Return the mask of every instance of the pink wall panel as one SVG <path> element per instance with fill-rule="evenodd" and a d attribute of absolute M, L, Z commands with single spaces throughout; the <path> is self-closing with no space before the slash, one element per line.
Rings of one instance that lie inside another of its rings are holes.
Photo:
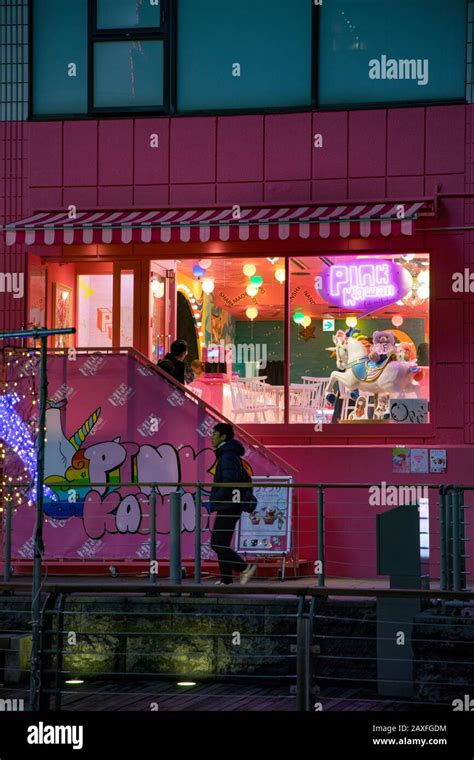
<path fill-rule="evenodd" d="M 170 120 L 166 118 L 160 119 L 139 119 L 135 121 L 134 152 L 134 180 L 136 184 L 143 185 L 164 184 L 169 182 L 169 136 Z M 159 147 L 151 147 L 157 143 Z"/>
<path fill-rule="evenodd" d="M 29 124 L 29 185 L 44 187 L 61 185 L 63 168 L 62 155 L 62 132 L 63 126 L 62 122 L 38 122 Z"/>
<path fill-rule="evenodd" d="M 436 422 L 439 428 L 462 428 L 464 423 L 464 407 L 463 409 L 465 390 L 466 368 L 462 363 L 438 363 L 433 367 L 432 378 L 433 378 L 432 387 L 433 396 L 436 400 Z M 439 431 L 442 439 L 445 437 L 444 432 Z"/>
<path fill-rule="evenodd" d="M 427 109 L 426 118 L 426 174 L 459 173 L 464 172 L 465 115 L 465 108 L 461 106 L 434 106 Z"/>
<path fill-rule="evenodd" d="M 306 203 L 310 200 L 311 186 L 311 181 L 284 181 L 280 182 L 265 182 L 264 197 L 265 202 L 274 203 Z"/>
<path fill-rule="evenodd" d="M 366 179 L 349 179 L 349 197 L 352 199 L 376 199 L 386 197 L 386 182 L 385 178 L 368 178 Z"/>
<path fill-rule="evenodd" d="M 43 188 L 31 187 L 29 193 L 29 207 L 32 213 L 41 209 L 62 209 L 62 187 L 51 187 Z"/>
<path fill-rule="evenodd" d="M 311 197 L 313 201 L 337 201 L 346 199 L 348 196 L 348 184 L 346 179 L 338 179 L 334 180 L 330 179 L 319 179 L 312 182 L 312 193 Z"/>
<path fill-rule="evenodd" d="M 99 205 L 108 208 L 123 209 L 127 209 L 132 206 L 133 196 L 133 186 L 123 187 L 118 187 L 99 187 Z"/>
<path fill-rule="evenodd" d="M 216 117 L 199 117 L 197 118 L 183 118 L 172 120 L 171 125 L 170 150 L 171 165 L 170 182 L 174 184 L 206 183 L 215 182 L 216 178 Z"/>
<path fill-rule="evenodd" d="M 387 177 L 387 197 L 392 197 L 402 200 L 410 198 L 422 197 L 424 194 L 424 176 L 415 177 L 397 176 L 395 177 Z"/>
<path fill-rule="evenodd" d="M 156 208 L 160 206 L 165 206 L 169 205 L 169 184 L 163 185 L 154 185 L 150 186 L 144 185 L 135 185 L 133 192 L 133 202 L 135 206 L 142 207 L 151 207 Z"/>
<path fill-rule="evenodd" d="M 388 110 L 387 169 L 387 173 L 394 176 L 407 175 L 419 175 L 424 173 L 425 135 L 425 108 L 401 108 Z"/>
<path fill-rule="evenodd" d="M 71 186 L 91 186 L 97 184 L 98 176 L 98 121 L 92 121 L 78 122 L 64 122 L 64 184 Z"/>
<path fill-rule="evenodd" d="M 249 204 L 254 203 L 262 203 L 264 199 L 263 196 L 263 183 L 240 182 L 242 183 L 219 183 L 217 186 L 217 203 L 221 203 L 233 205 Z"/>
<path fill-rule="evenodd" d="M 386 172 L 386 124 L 387 112 L 380 110 L 367 110 L 365 111 L 354 111 L 349 114 L 349 176 L 353 178 L 362 177 L 384 177 Z"/>
<path fill-rule="evenodd" d="M 334 113 L 314 113 L 312 133 L 312 176 L 319 179 L 340 178 L 346 178 L 348 170 L 348 116 L 347 112 L 338 112 Z M 314 147 L 315 134 L 322 135 L 322 147 Z"/>
<path fill-rule="evenodd" d="M 311 114 L 289 114 L 285 115 L 270 115 L 265 118 L 265 179 L 269 181 L 310 179 L 311 175 L 312 141 L 312 119 Z"/>
<path fill-rule="evenodd" d="M 215 184 L 196 184 L 194 185 L 172 185 L 170 189 L 170 204 L 179 206 L 211 204 L 215 203 Z"/>
<path fill-rule="evenodd" d="M 111 185 L 133 185 L 133 135 L 134 129 L 133 120 L 125 120 L 100 120 L 99 125 L 99 184 L 104 186 Z"/>
<path fill-rule="evenodd" d="M 217 182 L 242 182 L 263 181 L 263 150 L 264 116 L 239 116 L 237 117 L 223 117 L 218 120 L 217 141 Z"/>
<path fill-rule="evenodd" d="M 72 204 L 76 206 L 78 210 L 87 210 L 96 206 L 98 202 L 98 190 L 96 185 L 92 187 L 65 187 L 63 191 L 63 200 L 62 207 L 65 208 Z"/>

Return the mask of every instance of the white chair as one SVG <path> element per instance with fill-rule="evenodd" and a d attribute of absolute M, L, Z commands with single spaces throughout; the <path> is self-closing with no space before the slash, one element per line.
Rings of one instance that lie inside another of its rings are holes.
<path fill-rule="evenodd" d="M 247 416 L 252 415 L 254 419 L 251 421 L 261 422 L 261 415 L 264 422 L 267 422 L 267 413 L 272 412 L 277 419 L 278 410 L 276 404 L 270 403 L 267 394 L 266 378 L 243 378 L 230 383 L 232 402 L 232 412 L 236 423 L 241 415 Z"/>
<path fill-rule="evenodd" d="M 327 379 L 320 379 L 316 382 L 310 383 L 305 381 L 300 388 L 290 388 L 290 422 L 293 415 L 296 422 L 300 421 L 313 423 L 320 420 L 321 413 L 325 405 L 325 392 L 328 381 Z"/>

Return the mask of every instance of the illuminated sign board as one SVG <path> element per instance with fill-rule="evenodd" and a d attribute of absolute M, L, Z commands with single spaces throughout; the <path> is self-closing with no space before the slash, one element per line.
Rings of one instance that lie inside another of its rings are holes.
<path fill-rule="evenodd" d="M 403 266 L 389 260 L 373 258 L 369 259 L 355 259 L 339 263 L 335 263 L 324 272 L 321 278 L 321 294 L 328 304 L 355 311 L 360 310 L 367 312 L 376 310 L 402 299 L 410 292 L 413 284 L 412 276 Z"/>

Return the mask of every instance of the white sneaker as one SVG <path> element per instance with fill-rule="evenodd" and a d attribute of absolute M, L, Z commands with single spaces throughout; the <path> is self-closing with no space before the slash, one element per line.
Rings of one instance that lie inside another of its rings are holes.
<path fill-rule="evenodd" d="M 245 585 L 249 582 L 255 573 L 257 568 L 257 564 L 248 564 L 245 570 L 240 573 L 240 584 Z"/>

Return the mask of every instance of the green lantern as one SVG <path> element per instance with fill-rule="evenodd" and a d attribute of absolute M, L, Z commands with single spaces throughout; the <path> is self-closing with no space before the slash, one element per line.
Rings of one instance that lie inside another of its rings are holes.
<path fill-rule="evenodd" d="M 294 313 L 293 320 L 296 324 L 301 325 L 305 317 L 304 313 L 299 311 L 298 311 Z"/>
<path fill-rule="evenodd" d="M 263 278 L 259 275 L 255 275 L 250 278 L 250 283 L 254 286 L 258 288 L 262 286 L 263 284 Z"/>

